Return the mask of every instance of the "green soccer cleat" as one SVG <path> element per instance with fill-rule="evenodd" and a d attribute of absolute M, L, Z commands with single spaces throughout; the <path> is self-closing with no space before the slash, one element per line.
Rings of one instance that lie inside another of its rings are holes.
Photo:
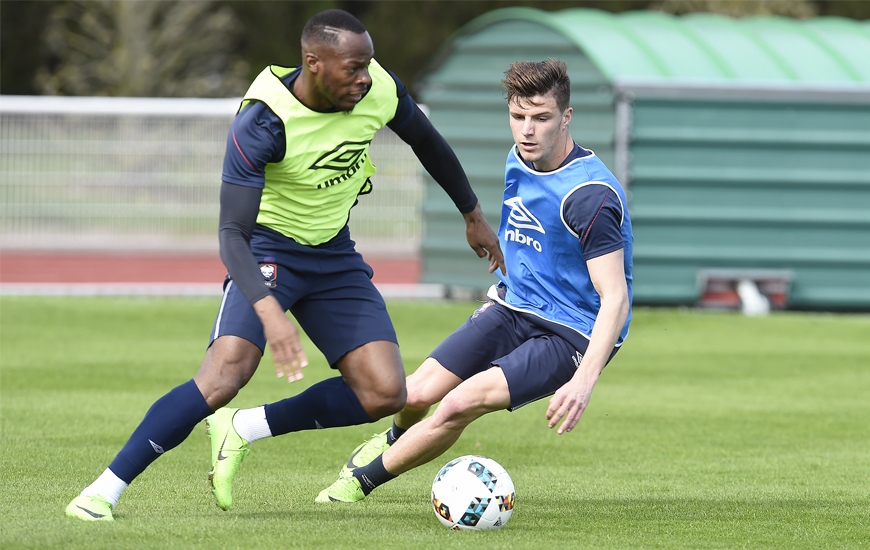
<path fill-rule="evenodd" d="M 114 521 L 112 513 L 112 506 L 106 499 L 101 496 L 97 495 L 84 496 L 80 495 L 71 501 L 65 510 L 66 516 L 77 518 L 86 521 Z"/>
<path fill-rule="evenodd" d="M 356 448 L 349 458 L 346 464 L 341 470 L 339 474 L 340 478 L 352 477 L 353 471 L 357 468 L 365 466 L 372 462 L 378 456 L 384 452 L 390 447 L 387 436 L 390 429 L 388 429 L 383 432 L 372 436 Z"/>
<path fill-rule="evenodd" d="M 238 409 L 222 408 L 205 419 L 207 432 L 211 440 L 212 458 L 212 469 L 209 473 L 208 478 L 212 485 L 217 504 L 222 510 L 228 510 L 232 504 L 232 483 L 242 461 L 250 452 L 249 443 L 242 438 L 238 434 L 233 426 L 233 418 Z"/>
<path fill-rule="evenodd" d="M 347 477 L 341 477 L 330 486 L 319 493 L 315 500 L 316 503 L 343 502 L 355 502 L 363 500 L 366 496 L 363 492 L 360 481 L 351 475 Z"/>

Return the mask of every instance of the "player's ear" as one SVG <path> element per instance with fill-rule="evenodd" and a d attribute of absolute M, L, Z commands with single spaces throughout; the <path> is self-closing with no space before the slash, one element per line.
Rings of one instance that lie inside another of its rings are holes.
<path fill-rule="evenodd" d="M 304 53 L 303 58 L 303 63 L 308 69 L 311 73 L 315 73 L 319 72 L 320 57 L 315 53 L 310 51 Z"/>
<path fill-rule="evenodd" d="M 567 129 L 568 126 L 571 120 L 573 111 L 572 107 L 568 107 L 563 114 L 563 118 L 562 123 L 563 129 Z"/>

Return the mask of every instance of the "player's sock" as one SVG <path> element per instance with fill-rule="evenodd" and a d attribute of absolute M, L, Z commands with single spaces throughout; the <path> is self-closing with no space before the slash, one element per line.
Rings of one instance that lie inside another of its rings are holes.
<path fill-rule="evenodd" d="M 116 506 L 121 494 L 128 484 L 121 479 L 107 468 L 95 481 L 81 492 L 81 496 L 102 496 L 111 504 L 113 508 Z"/>
<path fill-rule="evenodd" d="M 154 403 L 127 442 L 109 466 L 110 470 L 116 474 L 118 478 L 129 484 L 163 453 L 179 445 L 192 431 L 196 425 L 213 412 L 207 403 L 193 380 L 191 380 L 173 389 Z"/>
<path fill-rule="evenodd" d="M 375 488 L 399 476 L 392 474 L 386 470 L 383 464 L 383 454 L 377 456 L 374 460 L 367 465 L 354 469 L 352 475 L 358 479 L 363 492 L 366 495 L 370 494 Z"/>
<path fill-rule="evenodd" d="M 362 406 L 354 391 L 339 376 L 315 384 L 300 394 L 265 406 L 265 414 L 272 435 L 276 436 L 296 431 L 356 425 L 374 422 Z"/>
<path fill-rule="evenodd" d="M 390 446 L 394 444 L 397 439 L 407 431 L 407 429 L 398 426 L 395 421 L 393 421 L 391 430 L 387 434 L 387 441 Z"/>
<path fill-rule="evenodd" d="M 233 417 L 233 426 L 240 437 L 249 443 L 249 444 L 257 440 L 273 436 L 266 418 L 264 405 L 256 408 L 238 410 Z"/>

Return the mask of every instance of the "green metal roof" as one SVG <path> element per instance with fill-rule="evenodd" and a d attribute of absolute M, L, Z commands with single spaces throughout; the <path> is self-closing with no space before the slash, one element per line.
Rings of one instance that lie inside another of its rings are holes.
<path fill-rule="evenodd" d="M 588 56 L 606 78 L 615 83 L 625 82 L 706 84 L 742 86 L 772 85 L 794 87 L 828 85 L 865 87 L 870 85 L 870 23 L 834 17 L 799 20 L 776 16 L 751 17 L 740 19 L 709 13 L 700 13 L 678 16 L 652 11 L 637 11 L 615 14 L 595 9 L 578 8 L 547 12 L 531 8 L 507 8 L 488 13 L 467 24 L 451 38 L 440 58 L 450 54 L 452 42 L 477 33 L 490 26 L 512 21 L 526 21 L 548 27 L 574 44 Z M 506 41 L 515 40 L 515 36 L 505 36 Z"/>

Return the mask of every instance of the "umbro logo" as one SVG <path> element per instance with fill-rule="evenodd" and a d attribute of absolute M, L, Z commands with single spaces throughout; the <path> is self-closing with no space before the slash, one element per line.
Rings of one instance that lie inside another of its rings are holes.
<path fill-rule="evenodd" d="M 583 358 L 583 355 L 578 351 L 576 351 L 576 354 L 572 358 L 576 368 L 579 368 Z"/>
<path fill-rule="evenodd" d="M 511 211 L 509 215 L 508 223 L 513 226 L 519 229 L 530 229 L 545 234 L 545 230 L 539 220 L 523 205 L 521 197 L 514 197 L 503 202 L 505 205 L 511 207 Z"/>
<path fill-rule="evenodd" d="M 163 454 L 164 453 L 164 449 L 153 441 L 149 439 L 150 440 L 148 440 L 154 451 L 159 454 Z"/>
<path fill-rule="evenodd" d="M 331 151 L 326 153 L 316 160 L 309 169 L 313 170 L 320 169 L 326 169 L 340 171 L 345 171 L 357 164 L 360 158 L 364 153 L 371 140 L 368 141 L 356 142 L 347 141 L 340 144 Z"/>
<path fill-rule="evenodd" d="M 324 189 L 343 182 L 351 178 L 362 169 L 366 160 L 366 152 L 370 139 L 369 141 L 357 142 L 346 141 L 341 144 L 315 161 L 309 169 L 313 170 L 324 169 L 342 172 L 341 174 L 330 178 L 318 184 L 317 189 Z"/>
<path fill-rule="evenodd" d="M 539 253 L 543 251 L 543 246 L 540 240 L 534 238 L 521 232 L 522 229 L 537 231 L 545 235 L 545 230 L 540 222 L 522 203 L 521 197 L 514 197 L 503 202 L 511 208 L 508 218 L 508 224 L 516 229 L 506 229 L 504 237 L 507 242 L 515 242 L 530 247 Z"/>

